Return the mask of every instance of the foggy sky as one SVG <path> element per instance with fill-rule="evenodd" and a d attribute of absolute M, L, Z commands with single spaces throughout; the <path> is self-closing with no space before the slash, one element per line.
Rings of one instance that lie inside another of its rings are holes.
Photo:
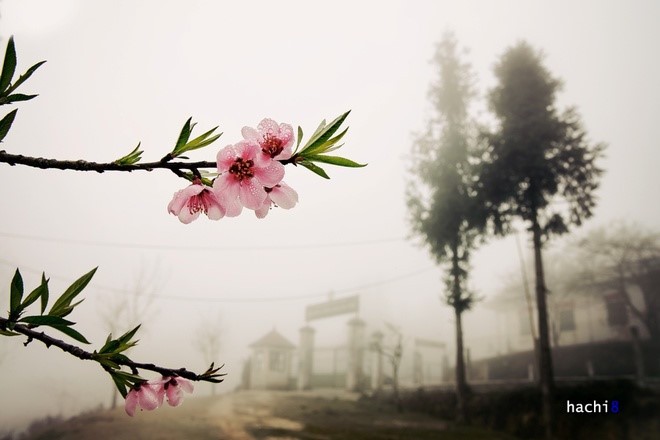
<path fill-rule="evenodd" d="M 96 349 L 108 333 L 99 324 L 99 311 L 112 295 L 123 295 L 141 271 L 158 273 L 158 291 L 133 358 L 174 367 L 206 368 L 191 342 L 199 322 L 220 315 L 224 332 L 221 360 L 230 376 L 219 388 L 230 389 L 238 383 L 247 345 L 275 327 L 296 344 L 306 305 L 326 299 L 331 290 L 338 296 L 362 293 L 363 316 L 373 321 L 388 320 L 404 327 L 408 335 L 452 342 L 451 311 L 439 301 L 441 274 L 426 251 L 410 240 L 404 196 L 408 155 L 415 135 L 433 114 L 426 94 L 436 75 L 430 60 L 443 32 L 453 30 L 474 69 L 481 96 L 493 85 L 492 67 L 504 50 L 523 38 L 546 54 L 545 66 L 564 82 L 559 106 L 577 105 L 591 141 L 608 143 L 598 207 L 585 229 L 623 218 L 651 227 L 660 226 L 660 210 L 652 189 L 660 187 L 657 118 L 660 113 L 659 4 L 653 1 L 613 2 L 440 1 L 332 2 L 332 7 L 310 2 L 96 2 L 0 1 L 0 47 L 14 34 L 21 73 L 39 60 L 49 60 L 22 88 L 23 93 L 39 93 L 39 98 L 20 104 L 18 116 L 1 148 L 15 154 L 105 162 L 120 158 L 141 141 L 145 160 L 158 160 L 172 148 L 183 122 L 192 115 L 200 133 L 218 124 L 224 135 L 212 146 L 189 155 L 195 160 L 213 160 L 220 147 L 239 141 L 242 126 L 255 126 L 265 116 L 303 128 L 306 140 L 320 121 L 352 109 L 342 155 L 370 165 L 363 169 L 325 168 L 332 180 L 326 181 L 301 168 L 287 167 L 286 181 L 299 192 L 300 203 L 290 211 L 275 209 L 262 221 L 246 209 L 241 216 L 216 222 L 203 218 L 185 226 L 165 211 L 173 193 L 187 184 L 167 171 L 100 174 L 0 166 L 0 282 L 0 309 L 6 310 L 9 283 L 14 269 L 19 266 L 31 291 L 43 270 L 50 276 L 53 295 L 96 265 L 100 267 L 73 318 Z M 86 365 L 34 342 L 24 349 L 18 340 L 2 340 L 0 349 L 10 352 L 0 367 L 2 396 L 21 396 L 0 401 L 0 432 L 36 415 L 78 411 L 109 400 L 110 378 L 95 364 Z M 503 277 L 519 266 L 512 239 L 494 239 L 473 258 L 473 287 L 484 297 L 497 293 Z M 341 335 L 321 332 L 320 341 L 339 344 Z M 489 330 L 471 326 L 468 314 L 467 337 Z M 341 329 L 346 318 L 332 321 Z"/>

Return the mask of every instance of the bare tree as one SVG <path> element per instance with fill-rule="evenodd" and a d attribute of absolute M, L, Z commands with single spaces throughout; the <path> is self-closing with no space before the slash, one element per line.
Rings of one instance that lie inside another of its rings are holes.
<path fill-rule="evenodd" d="M 370 348 L 378 353 L 388 359 L 392 368 L 392 383 L 394 399 L 399 413 L 403 410 L 399 387 L 399 372 L 403 351 L 402 338 L 402 334 L 399 328 L 389 323 L 385 323 L 388 333 L 385 341 L 380 337 L 374 337 L 370 344 Z"/>
<path fill-rule="evenodd" d="M 630 312 L 644 324 L 654 344 L 660 345 L 660 274 L 660 234 L 654 231 L 646 230 L 640 226 L 617 222 L 592 230 L 572 246 L 581 264 L 567 273 L 566 288 L 577 293 L 585 293 L 600 294 L 606 289 L 614 293 Z M 633 300 L 631 293 L 631 285 L 636 285 L 641 292 L 644 303 L 643 308 Z"/>
<path fill-rule="evenodd" d="M 218 360 L 221 348 L 222 334 L 222 320 L 219 313 L 213 318 L 206 318 L 201 321 L 196 329 L 193 344 L 202 356 L 206 366 Z M 212 395 L 216 395 L 216 384 L 213 382 L 211 391 Z"/>

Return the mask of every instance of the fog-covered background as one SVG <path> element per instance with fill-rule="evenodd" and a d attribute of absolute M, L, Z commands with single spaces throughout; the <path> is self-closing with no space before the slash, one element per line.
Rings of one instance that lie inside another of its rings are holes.
<path fill-rule="evenodd" d="M 544 52 L 547 69 L 565 82 L 559 105 L 577 105 L 591 140 L 608 143 L 596 214 L 583 231 L 621 218 L 652 228 L 660 224 L 660 208 L 653 193 L 660 187 L 657 122 L 660 111 L 660 30 L 660 5 L 654 1 L 611 2 L 591 1 L 491 1 L 279 2 L 126 1 L 110 2 L 1 0 L 0 5 L 0 45 L 3 51 L 9 36 L 15 36 L 20 72 L 39 60 L 49 60 L 22 88 L 40 97 L 20 105 L 18 116 L 1 148 L 13 154 L 110 162 L 142 142 L 146 160 L 157 160 L 172 148 L 183 122 L 192 115 L 200 131 L 218 125 L 224 134 L 215 145 L 190 155 L 195 160 L 214 160 L 218 148 L 240 140 L 242 126 L 255 126 L 265 116 L 303 128 L 307 137 L 322 119 L 331 119 L 350 108 L 344 156 L 370 165 L 362 169 L 326 168 L 332 179 L 326 181 L 301 168 L 287 167 L 287 182 L 299 192 L 300 204 L 290 211 L 275 209 L 262 221 L 246 210 L 240 217 L 183 225 L 165 209 L 173 193 L 187 184 L 167 171 L 95 174 L 0 165 L 0 309 L 7 309 L 9 282 L 17 266 L 25 276 L 27 290 L 36 286 L 42 270 L 51 278 L 51 292 L 59 293 L 73 280 L 97 265 L 99 269 L 72 318 L 97 348 L 110 330 L 106 315 L 117 304 L 133 304 L 134 290 L 143 292 L 134 313 L 144 325 L 133 358 L 174 367 L 205 368 L 204 359 L 193 343 L 201 325 L 216 326 L 221 335 L 220 363 L 226 363 L 227 380 L 217 388 L 224 392 L 238 385 L 248 345 L 274 328 L 296 343 L 307 304 L 360 293 L 361 315 L 371 322 L 391 321 L 409 335 L 447 342 L 452 357 L 453 312 L 440 301 L 442 273 L 425 250 L 410 240 L 404 193 L 412 141 L 432 114 L 426 91 L 436 74 L 430 59 L 444 31 L 452 30 L 473 66 L 481 95 L 494 85 L 492 66 L 505 49 L 523 39 Z M 36 341 L 24 348 L 20 339 L 0 339 L 0 431 L 22 427 L 32 418 L 52 414 L 71 414 L 109 402 L 112 382 L 96 364 L 81 362 Z M 514 238 L 492 239 L 474 255 L 472 285 L 485 299 L 499 292 L 519 266 Z M 324 322 L 316 336 L 329 344 L 344 339 L 345 317 Z M 466 342 L 490 331 L 477 307 L 466 316 Z M 118 318 L 116 332 L 132 325 L 130 310 Z M 200 395 L 211 389 L 201 384 Z"/>

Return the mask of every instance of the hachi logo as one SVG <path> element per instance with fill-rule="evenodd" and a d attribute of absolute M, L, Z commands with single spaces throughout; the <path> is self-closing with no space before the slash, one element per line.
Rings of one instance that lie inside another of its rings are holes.
<path fill-rule="evenodd" d="M 620 411 L 619 402 L 616 400 L 609 402 L 606 400 L 602 402 L 595 401 L 587 403 L 573 403 L 567 400 L 566 407 L 566 413 L 612 413 L 616 414 Z"/>

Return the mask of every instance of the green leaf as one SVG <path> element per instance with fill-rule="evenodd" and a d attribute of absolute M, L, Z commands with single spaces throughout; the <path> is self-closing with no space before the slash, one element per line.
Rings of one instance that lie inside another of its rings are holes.
<path fill-rule="evenodd" d="M 41 309 L 40 313 L 43 314 L 47 306 L 49 298 L 49 292 L 48 285 L 49 279 L 46 279 L 44 273 L 42 273 L 42 285 L 46 284 L 45 285 L 45 288 L 41 296 Z"/>
<path fill-rule="evenodd" d="M 118 338 L 118 340 L 120 344 L 124 344 L 131 340 L 131 339 L 136 333 L 141 326 L 141 324 L 139 324 L 133 329 L 127 332 Z"/>
<path fill-rule="evenodd" d="M 65 309 L 72 308 L 71 302 L 88 284 L 94 275 L 98 267 L 96 267 L 89 272 L 78 279 L 59 297 L 51 309 L 49 314 L 63 316 L 60 312 Z"/>
<path fill-rule="evenodd" d="M 15 90 L 35 72 L 39 67 L 45 63 L 47 62 L 45 61 L 41 61 L 31 67 L 22 75 L 17 79 L 13 85 L 9 88 L 7 92 L 10 93 L 14 90 Z"/>
<path fill-rule="evenodd" d="M 195 124 L 193 123 L 191 124 L 192 120 L 191 116 L 186 122 L 183 127 L 181 131 L 178 139 L 173 150 L 173 154 L 181 148 L 187 143 L 191 133 L 192 129 Z"/>
<path fill-rule="evenodd" d="M 197 145 L 202 142 L 210 136 L 213 132 L 219 128 L 219 126 L 217 126 L 197 137 L 191 141 L 186 143 L 186 146 L 193 146 Z M 216 139 L 221 135 L 215 135 L 218 137 L 215 137 Z"/>
<path fill-rule="evenodd" d="M 109 372 L 114 383 L 123 398 L 126 398 L 127 394 L 126 383 L 127 382 L 113 372 Z"/>
<path fill-rule="evenodd" d="M 306 156 L 313 154 L 319 154 L 339 148 L 342 145 L 335 146 L 343 137 L 347 132 L 349 128 L 346 128 L 338 135 L 323 142 L 316 142 L 314 146 L 310 146 L 304 150 Z"/>
<path fill-rule="evenodd" d="M 15 118 L 18 109 L 16 109 L 6 115 L 0 122 L 0 143 L 5 138 L 11 127 Z"/>
<path fill-rule="evenodd" d="M 310 155 L 305 157 L 305 159 L 315 162 L 320 162 L 345 167 L 364 167 L 368 164 L 360 164 L 351 160 L 342 157 L 325 155 Z"/>
<path fill-rule="evenodd" d="M 112 334 L 109 334 L 108 338 L 107 338 L 105 343 L 101 349 L 99 350 L 99 354 L 111 353 L 115 351 L 116 349 L 120 345 L 119 341 L 112 339 Z"/>
<path fill-rule="evenodd" d="M 141 145 L 140 141 L 135 148 L 131 152 L 124 156 L 119 159 L 115 160 L 113 163 L 121 165 L 133 165 L 141 160 L 141 156 L 144 151 L 139 149 Z"/>
<path fill-rule="evenodd" d="M 62 308 L 55 313 L 55 316 L 64 317 L 68 315 L 73 311 L 75 307 L 82 303 L 85 300 L 83 299 L 73 304 L 66 306 Z M 51 314 L 52 316 L 52 311 Z"/>
<path fill-rule="evenodd" d="M 76 323 L 69 321 L 57 316 L 43 315 L 35 315 L 33 316 L 27 316 L 20 319 L 19 322 L 23 322 L 29 324 L 37 326 L 39 325 L 56 326 L 70 326 Z"/>
<path fill-rule="evenodd" d="M 211 137 L 214 131 L 218 129 L 218 125 L 210 130 L 190 141 L 186 141 L 183 145 L 177 145 L 171 154 L 175 157 L 180 157 L 180 155 L 188 151 L 199 149 L 209 145 L 216 141 L 223 133 L 220 133 Z M 189 136 L 192 131 L 192 126 L 188 135 Z"/>
<path fill-rule="evenodd" d="M 8 87 L 15 72 L 16 64 L 16 52 L 13 37 L 14 36 L 10 37 L 8 42 L 3 65 L 2 72 L 0 75 L 0 93 L 5 91 Z"/>
<path fill-rule="evenodd" d="M 26 101 L 34 98 L 39 95 L 12 94 L 6 97 L 4 97 L 0 98 L 0 105 L 9 104 L 13 102 Z"/>
<path fill-rule="evenodd" d="M 330 178 L 324 170 L 320 167 L 308 161 L 302 161 L 298 163 L 298 164 L 306 168 L 320 176 L 326 178 L 326 179 L 330 179 Z"/>
<path fill-rule="evenodd" d="M 48 290 L 47 281 L 45 281 L 45 277 L 42 273 L 42 283 L 29 294 L 23 302 L 21 306 L 22 309 L 25 309 L 33 303 L 43 295 Z"/>
<path fill-rule="evenodd" d="M 0 335 L 7 336 L 20 336 L 20 333 L 10 332 L 12 331 L 1 330 L 0 328 Z"/>
<path fill-rule="evenodd" d="M 14 276 L 11 282 L 10 293 L 10 313 L 14 315 L 14 312 L 20 312 L 19 308 L 20 308 L 23 291 L 24 290 L 22 277 L 19 270 L 16 269 Z"/>
<path fill-rule="evenodd" d="M 332 137 L 332 136 L 338 129 L 344 121 L 350 112 L 350 110 L 341 115 L 327 125 L 322 127 L 320 131 L 318 129 L 314 136 L 309 140 L 301 152 L 302 153 L 309 149 L 312 151 L 322 145 L 328 140 Z"/>
<path fill-rule="evenodd" d="M 84 336 L 74 329 L 68 326 L 60 325 L 48 325 L 51 327 L 61 332 L 82 343 L 91 344 Z"/>
<path fill-rule="evenodd" d="M 294 154 L 298 151 L 300 145 L 303 137 L 303 131 L 301 127 L 299 126 L 298 125 L 297 132 L 297 137 L 298 137 Z"/>

